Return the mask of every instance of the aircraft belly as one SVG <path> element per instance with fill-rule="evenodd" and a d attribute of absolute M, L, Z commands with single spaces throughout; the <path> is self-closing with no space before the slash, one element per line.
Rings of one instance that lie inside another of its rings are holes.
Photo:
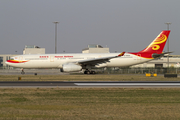
<path fill-rule="evenodd" d="M 129 66 L 141 63 L 149 61 L 149 59 L 143 59 L 145 58 L 140 59 L 126 58 L 116 58 L 118 59 L 113 59 L 109 61 L 111 62 L 107 63 L 107 67 L 122 67 Z"/>
<path fill-rule="evenodd" d="M 56 68 L 58 66 L 56 62 L 44 61 L 29 61 L 20 66 L 23 68 Z"/>

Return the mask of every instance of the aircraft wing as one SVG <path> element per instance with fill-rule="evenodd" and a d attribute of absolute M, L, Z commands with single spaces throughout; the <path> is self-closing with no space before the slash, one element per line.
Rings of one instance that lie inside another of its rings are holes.
<path fill-rule="evenodd" d="M 105 57 L 97 58 L 93 59 L 83 60 L 76 62 L 76 64 L 83 65 L 95 65 L 103 63 L 109 62 L 110 59 L 120 57 L 124 55 L 126 53 L 124 52 L 121 53 L 117 56 Z"/>

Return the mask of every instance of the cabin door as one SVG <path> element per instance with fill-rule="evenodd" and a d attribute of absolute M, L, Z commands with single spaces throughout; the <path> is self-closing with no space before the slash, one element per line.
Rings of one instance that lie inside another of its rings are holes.
<path fill-rule="evenodd" d="M 137 60 L 141 60 L 141 54 L 137 54 Z"/>
<path fill-rule="evenodd" d="M 54 56 L 50 56 L 50 62 L 54 62 Z"/>
<path fill-rule="evenodd" d="M 23 57 L 19 57 L 19 61 L 23 62 L 21 61 L 23 61 Z"/>

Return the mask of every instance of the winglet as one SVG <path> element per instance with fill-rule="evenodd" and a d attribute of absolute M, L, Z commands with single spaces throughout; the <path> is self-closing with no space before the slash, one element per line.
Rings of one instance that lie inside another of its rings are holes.
<path fill-rule="evenodd" d="M 124 52 L 123 52 L 118 55 L 118 56 L 122 56 L 126 53 Z"/>

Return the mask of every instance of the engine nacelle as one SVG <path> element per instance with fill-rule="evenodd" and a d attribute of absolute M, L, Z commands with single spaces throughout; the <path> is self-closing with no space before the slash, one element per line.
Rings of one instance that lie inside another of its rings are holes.
<path fill-rule="evenodd" d="M 95 65 L 95 68 L 98 68 L 107 67 L 107 64 L 106 63 L 102 63 L 102 64 Z"/>
<path fill-rule="evenodd" d="M 82 67 L 79 65 L 77 65 L 73 63 L 65 63 L 67 64 L 63 64 L 61 69 L 59 70 L 62 72 L 70 72 L 81 71 Z"/>

